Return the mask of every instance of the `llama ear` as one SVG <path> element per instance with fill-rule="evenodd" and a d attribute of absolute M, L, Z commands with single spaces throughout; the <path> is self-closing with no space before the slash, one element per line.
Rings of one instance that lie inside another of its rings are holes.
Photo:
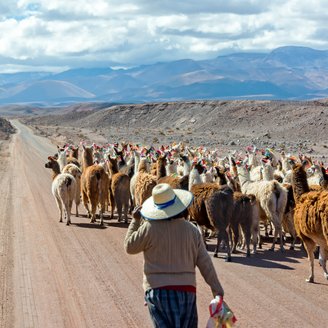
<path fill-rule="evenodd" d="M 86 150 L 86 148 L 84 144 L 82 144 L 83 151 L 84 150 Z"/>
<path fill-rule="evenodd" d="M 48 159 L 50 161 L 56 161 L 56 158 L 52 156 L 49 156 Z"/>

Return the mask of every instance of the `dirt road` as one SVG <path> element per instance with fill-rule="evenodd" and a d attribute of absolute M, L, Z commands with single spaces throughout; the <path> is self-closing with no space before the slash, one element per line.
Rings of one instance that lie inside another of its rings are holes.
<path fill-rule="evenodd" d="M 90 222 L 84 215 L 78 218 L 72 215 L 72 225 L 68 227 L 63 223 L 59 223 L 57 209 L 50 190 L 51 182 L 51 172 L 43 167 L 47 157 L 55 152 L 55 147 L 47 139 L 34 136 L 31 130 L 15 120 L 14 123 L 19 132 L 14 137 L 9 150 L 11 160 L 6 167 L 2 158 L 0 174 L 0 260 L 0 298 L 1 304 L 0 327 L 151 327 L 147 308 L 143 306 L 142 275 L 142 255 L 132 256 L 124 254 L 123 241 L 127 226 L 112 220 L 105 220 L 104 228 Z M 238 327 L 328 327 L 328 283 L 323 277 L 322 271 L 317 262 L 315 266 L 316 284 L 306 284 L 305 279 L 308 273 L 308 267 L 305 255 L 298 247 L 295 251 L 288 251 L 284 254 L 264 250 L 246 260 L 243 254 L 235 255 L 232 263 L 226 263 L 221 259 L 212 258 L 226 293 L 226 300 L 234 311 L 238 319 Z M 205 327 L 208 316 L 208 304 L 211 299 L 210 290 L 198 272 L 198 299 L 199 327 Z M 214 240 L 210 242 L 210 252 L 212 256 Z"/>

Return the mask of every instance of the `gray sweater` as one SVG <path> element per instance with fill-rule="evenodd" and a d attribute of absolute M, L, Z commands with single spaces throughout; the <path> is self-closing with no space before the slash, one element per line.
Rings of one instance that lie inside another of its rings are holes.
<path fill-rule="evenodd" d="M 125 249 L 128 254 L 135 254 L 143 252 L 144 256 L 144 269 L 143 286 L 145 290 L 166 286 L 180 285 L 191 285 L 196 287 L 195 267 L 197 266 L 205 280 L 211 288 L 213 295 L 223 295 L 223 290 L 218 278 L 211 259 L 206 249 L 200 233 L 194 225 L 182 218 L 181 219 L 150 221 L 145 221 L 141 226 L 139 220 L 133 219 L 129 226 L 125 239 L 124 244 Z"/>

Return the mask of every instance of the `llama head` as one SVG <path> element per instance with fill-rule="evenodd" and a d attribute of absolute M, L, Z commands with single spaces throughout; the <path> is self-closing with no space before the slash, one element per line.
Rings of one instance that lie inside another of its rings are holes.
<path fill-rule="evenodd" d="M 57 145 L 58 153 L 58 158 L 59 160 L 64 159 L 67 157 L 67 148 L 58 148 L 58 147 Z"/>
<path fill-rule="evenodd" d="M 188 157 L 189 156 L 183 155 L 181 155 L 179 156 L 182 162 L 186 163 L 190 163 L 190 161 Z"/>
<path fill-rule="evenodd" d="M 48 168 L 53 169 L 58 167 L 59 169 L 59 165 L 56 158 L 53 156 L 49 156 L 48 158 L 48 162 L 45 163 L 45 168 Z"/>
<path fill-rule="evenodd" d="M 205 167 L 202 165 L 202 161 L 200 160 L 199 160 L 195 162 L 194 161 L 192 167 L 197 170 L 199 174 L 201 174 L 205 171 Z"/>

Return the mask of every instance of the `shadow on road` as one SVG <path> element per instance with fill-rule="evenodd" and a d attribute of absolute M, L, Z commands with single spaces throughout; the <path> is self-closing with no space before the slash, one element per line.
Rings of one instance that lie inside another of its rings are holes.
<path fill-rule="evenodd" d="M 76 226 L 82 228 L 101 229 L 100 230 L 108 229 L 106 228 L 108 227 L 104 225 L 100 225 L 99 223 L 92 223 L 88 222 L 90 223 L 71 223 L 71 225 Z"/>
<path fill-rule="evenodd" d="M 117 219 L 115 223 L 113 219 L 112 221 L 106 222 L 106 225 L 109 227 L 122 228 L 127 229 L 129 225 L 129 223 L 119 222 L 117 222 Z"/>
<path fill-rule="evenodd" d="M 263 249 L 259 249 L 256 254 L 251 254 L 251 257 L 246 257 L 246 251 L 237 251 L 237 253 L 232 255 L 232 262 L 237 263 L 242 265 L 274 269 L 295 270 L 295 269 L 285 264 L 291 263 L 290 264 L 300 263 L 300 259 L 307 258 L 305 251 L 301 249 L 292 250 L 286 249 L 285 252 L 281 252 L 278 245 L 275 251 L 271 251 L 267 248 Z M 215 244 L 211 244 L 207 243 L 207 250 L 210 252 L 214 252 L 215 248 Z M 225 258 L 226 254 L 225 250 L 221 249 L 219 253 L 219 258 Z"/>

